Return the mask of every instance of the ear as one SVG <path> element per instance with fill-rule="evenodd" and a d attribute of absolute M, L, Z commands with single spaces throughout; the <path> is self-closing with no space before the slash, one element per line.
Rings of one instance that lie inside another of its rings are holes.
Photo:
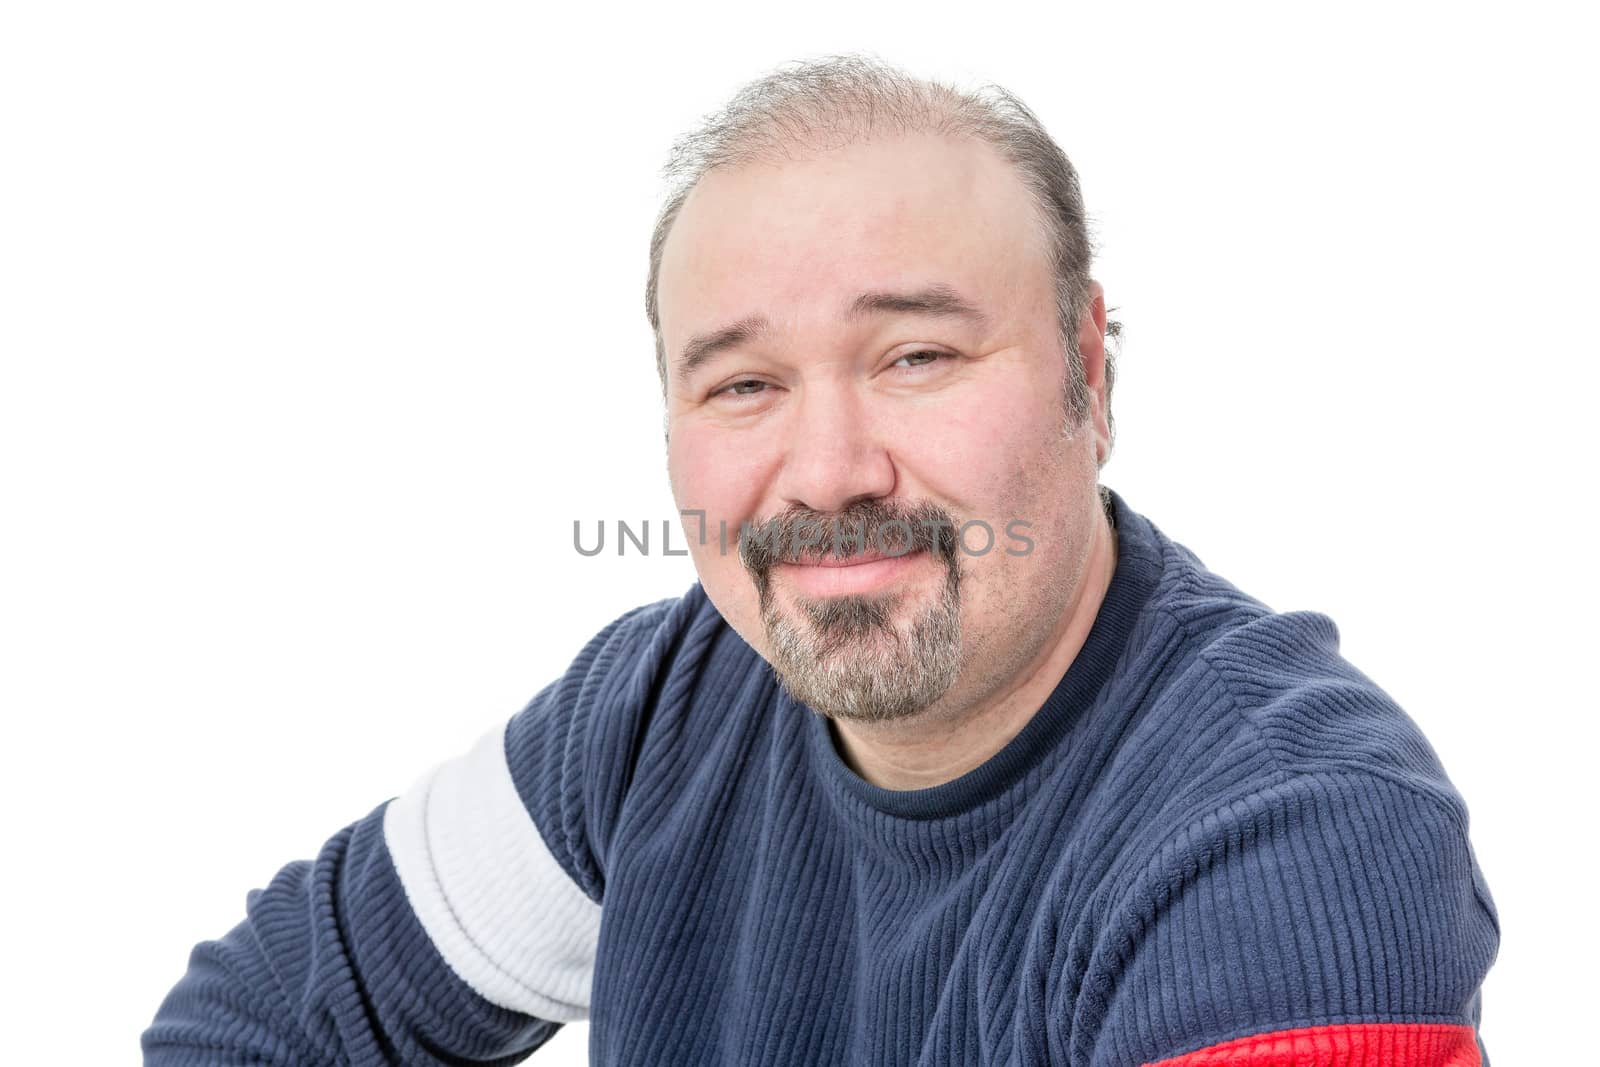
<path fill-rule="evenodd" d="M 1106 292 L 1099 282 L 1090 281 L 1090 301 L 1078 323 L 1078 357 L 1083 359 L 1083 381 L 1090 395 L 1090 414 L 1088 422 L 1094 435 L 1094 462 L 1103 467 L 1110 455 L 1110 399 L 1106 391 Z"/>
<path fill-rule="evenodd" d="M 1089 284 L 1089 300 L 1079 324 L 1077 342 L 1090 400 L 1088 423 L 1092 429 L 1097 465 L 1103 465 L 1109 456 L 1111 440 L 1106 376 L 1106 341 L 1107 317 L 1103 288 L 1099 282 L 1091 280 Z"/>

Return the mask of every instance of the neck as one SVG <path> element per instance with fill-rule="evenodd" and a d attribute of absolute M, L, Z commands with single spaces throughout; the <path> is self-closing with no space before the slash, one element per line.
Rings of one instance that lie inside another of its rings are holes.
<path fill-rule="evenodd" d="M 831 725 L 843 760 L 863 779 L 882 788 L 905 790 L 928 788 L 951 781 L 971 771 L 996 754 L 1027 725 L 1068 670 L 1086 640 L 1111 581 L 1117 560 L 1116 539 L 1105 513 L 1096 506 L 1085 565 L 1072 598 L 1053 635 L 1030 662 L 1005 685 L 963 711 L 934 718 L 919 715 L 901 723 L 864 723 L 834 720 Z"/>

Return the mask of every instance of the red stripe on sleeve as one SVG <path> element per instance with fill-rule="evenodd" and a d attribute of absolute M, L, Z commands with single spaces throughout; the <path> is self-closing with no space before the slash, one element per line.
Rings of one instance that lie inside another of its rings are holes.
<path fill-rule="evenodd" d="M 1393 1023 L 1364 1023 L 1273 1031 L 1224 1042 L 1152 1064 L 1146 1067 L 1482 1067 L 1473 1027 L 1461 1025 Z"/>

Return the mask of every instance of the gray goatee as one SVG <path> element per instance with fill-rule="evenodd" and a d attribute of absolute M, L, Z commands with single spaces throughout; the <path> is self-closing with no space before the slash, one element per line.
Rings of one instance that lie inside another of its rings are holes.
<path fill-rule="evenodd" d="M 762 620 L 770 640 L 773 666 L 782 685 L 798 701 L 831 718 L 877 723 L 905 718 L 933 704 L 947 692 L 959 671 L 961 655 L 960 590 L 962 575 L 957 552 L 956 524 L 944 510 L 928 501 L 910 508 L 886 500 L 862 500 L 834 516 L 794 507 L 770 519 L 741 529 L 739 553 L 758 590 Z M 896 618 L 907 594 L 847 595 L 817 599 L 799 598 L 800 618 L 791 617 L 780 606 L 770 587 L 770 568 L 780 563 L 831 556 L 844 559 L 871 549 L 893 556 L 924 550 L 946 566 L 946 577 L 937 600 L 904 620 Z"/>

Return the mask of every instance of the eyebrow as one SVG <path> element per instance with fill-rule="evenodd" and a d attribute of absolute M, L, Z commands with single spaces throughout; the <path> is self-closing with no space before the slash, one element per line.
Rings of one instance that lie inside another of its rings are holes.
<path fill-rule="evenodd" d="M 966 300 L 952 287 L 941 283 L 903 292 L 877 290 L 861 293 L 847 305 L 846 317 L 854 319 L 873 314 L 916 314 L 965 319 L 976 325 L 984 325 L 988 320 L 981 310 Z M 720 329 L 694 337 L 685 346 L 678 362 L 679 379 L 687 379 L 694 371 L 726 350 L 747 344 L 764 336 L 771 327 L 765 316 L 753 315 Z"/>
<path fill-rule="evenodd" d="M 967 319 L 976 324 L 983 324 L 987 319 L 978 308 L 965 300 L 949 285 L 935 284 L 910 292 L 870 291 L 859 295 L 850 305 L 850 318 L 873 313 L 914 313 Z"/>
<path fill-rule="evenodd" d="M 724 328 L 692 338 L 685 347 L 679 362 L 679 374 L 681 379 L 686 379 L 698 368 L 724 350 L 744 345 L 764 335 L 770 327 L 765 317 L 756 314 Z"/>

